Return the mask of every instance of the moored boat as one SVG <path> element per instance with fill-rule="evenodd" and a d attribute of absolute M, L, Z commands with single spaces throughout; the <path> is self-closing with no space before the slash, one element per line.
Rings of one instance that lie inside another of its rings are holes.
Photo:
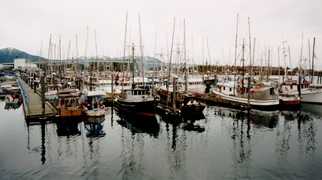
<path fill-rule="evenodd" d="M 284 81 L 280 86 L 279 93 L 279 99 L 281 108 L 294 109 L 295 107 L 295 109 L 299 108 L 301 103 L 301 99 L 299 95 L 298 89 L 298 85 L 297 81 L 291 80 L 286 80 L 288 81 Z"/>
<path fill-rule="evenodd" d="M 105 116 L 106 110 L 105 105 L 104 107 L 103 102 L 104 92 L 96 90 L 92 91 L 85 91 L 82 96 L 83 111 L 85 112 L 86 116 L 91 117 L 100 117 Z"/>
<path fill-rule="evenodd" d="M 140 88 L 132 88 L 134 89 L 123 90 L 119 98 L 116 99 L 115 104 L 116 109 L 122 117 L 123 116 L 132 116 L 144 118 L 154 117 L 155 115 L 155 108 L 156 102 L 155 98 L 151 95 L 148 89 Z"/>
<path fill-rule="evenodd" d="M 239 84 L 239 82 L 235 82 L 236 86 L 232 80 L 227 82 L 218 82 L 216 88 L 211 92 L 216 96 L 217 102 L 223 105 L 236 108 L 246 108 L 244 109 L 251 108 L 265 110 L 276 110 L 279 105 L 279 99 L 275 89 L 272 85 L 266 85 L 263 83 L 258 83 L 255 85 L 250 85 L 249 91 L 248 93 L 246 88 Z"/>
<path fill-rule="evenodd" d="M 63 117 L 61 118 L 68 117 L 77 117 L 82 115 L 82 110 L 81 106 L 79 102 L 80 97 L 80 93 L 77 91 L 70 90 L 66 89 L 68 90 L 58 92 L 58 97 L 59 99 L 57 108 L 59 117 Z"/>

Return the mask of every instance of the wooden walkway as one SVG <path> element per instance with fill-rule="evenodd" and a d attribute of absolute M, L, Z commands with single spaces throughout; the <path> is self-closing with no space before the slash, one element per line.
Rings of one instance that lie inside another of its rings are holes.
<path fill-rule="evenodd" d="M 18 78 L 17 80 L 21 90 L 21 94 L 23 99 L 23 105 L 25 117 L 27 120 L 31 119 L 35 120 L 36 119 L 44 119 L 52 117 L 55 117 L 57 113 L 56 109 L 49 103 L 47 101 L 45 104 L 45 109 L 42 108 L 42 106 L 41 97 L 30 88 L 22 79 Z"/>

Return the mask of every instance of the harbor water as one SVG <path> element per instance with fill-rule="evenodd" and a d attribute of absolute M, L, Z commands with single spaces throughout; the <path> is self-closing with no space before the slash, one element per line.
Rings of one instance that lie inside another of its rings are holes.
<path fill-rule="evenodd" d="M 158 116 L 155 122 L 149 122 L 145 125 L 133 123 L 133 121 L 119 118 L 113 109 L 109 108 L 105 119 L 95 120 L 56 120 L 46 123 L 28 124 L 24 119 L 24 114 L 21 106 L 17 109 L 5 108 L 5 102 L 0 102 L 0 179 L 69 179 L 112 179 L 149 180 L 180 179 L 184 180 L 205 179 L 310 179 L 322 179 L 322 122 L 319 107 L 304 107 L 304 110 L 292 112 L 288 111 L 265 112 L 255 111 L 245 113 L 230 109 L 213 106 L 207 107 L 204 112 L 205 117 L 200 120 L 181 123 L 176 122 L 170 119 L 166 120 Z"/>

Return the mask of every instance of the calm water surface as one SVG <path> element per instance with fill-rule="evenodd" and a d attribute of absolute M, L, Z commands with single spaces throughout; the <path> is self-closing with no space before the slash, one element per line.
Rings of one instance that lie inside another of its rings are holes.
<path fill-rule="evenodd" d="M 5 110 L 5 103 L 0 101 L 0 179 L 126 179 L 137 180 L 152 179 L 156 180 L 173 179 L 284 179 L 322 179 L 322 123 L 318 109 L 313 110 L 312 107 L 307 107 L 306 111 L 292 112 L 273 112 L 269 113 L 253 112 L 249 115 L 244 114 L 235 110 L 217 107 L 208 107 L 204 112 L 206 118 L 189 124 L 170 123 L 158 117 L 157 121 L 151 123 L 149 128 L 122 120 L 110 110 L 104 120 L 70 121 L 62 121 L 32 125 L 28 125 L 24 119 L 22 107 L 16 110 Z"/>

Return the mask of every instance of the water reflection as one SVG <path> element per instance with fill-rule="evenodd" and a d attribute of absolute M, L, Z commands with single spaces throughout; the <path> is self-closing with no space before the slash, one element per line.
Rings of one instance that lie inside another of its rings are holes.
<path fill-rule="evenodd" d="M 257 114 L 259 113 L 257 112 L 248 112 L 246 113 L 241 111 L 229 112 L 229 110 L 225 109 L 218 112 L 221 116 L 225 116 L 226 112 L 230 118 L 231 116 L 233 121 L 232 124 L 232 135 L 231 135 L 233 146 L 233 156 L 234 168 L 238 168 L 241 164 L 242 165 L 244 169 L 249 167 L 249 163 L 252 151 L 251 148 L 251 121 L 254 125 L 258 125 L 260 121 L 255 117 L 258 116 L 258 119 L 259 118 L 263 118 Z"/>
<path fill-rule="evenodd" d="M 175 119 L 170 120 L 166 118 L 164 120 L 161 116 L 162 121 L 166 122 L 165 128 L 166 126 L 166 149 L 167 159 L 170 175 L 169 179 L 176 179 L 176 176 L 180 175 L 179 177 L 183 179 L 185 178 L 185 173 L 186 167 L 185 165 L 186 159 L 187 137 L 185 131 L 180 130 L 182 123 Z"/>
<path fill-rule="evenodd" d="M 301 110 L 304 112 L 311 113 L 310 117 L 311 116 L 315 116 L 317 118 L 321 118 L 322 116 L 322 110 L 321 112 L 322 107 L 321 105 L 313 104 L 302 104 L 301 106 Z"/>
<path fill-rule="evenodd" d="M 103 122 L 105 121 L 105 117 L 100 117 L 102 118 L 88 118 L 85 120 L 84 121 L 85 128 L 87 131 L 86 137 L 104 137 L 106 133 L 104 132 L 103 127 Z"/>
<path fill-rule="evenodd" d="M 226 120 L 227 118 L 232 120 L 231 131 L 231 135 L 233 146 L 232 156 L 233 158 L 234 177 L 238 179 L 242 178 L 251 179 L 251 175 L 250 170 L 255 168 L 251 165 L 254 163 L 253 156 L 254 143 L 260 143 L 257 139 L 253 139 L 261 134 L 261 133 L 269 135 L 269 131 L 273 133 L 273 138 L 277 142 L 273 144 L 269 141 L 265 144 L 261 146 L 275 147 L 275 155 L 269 155 L 272 159 L 276 157 L 280 167 L 294 157 L 290 156 L 295 152 L 298 152 L 300 159 L 305 160 L 304 156 L 311 157 L 313 158 L 317 148 L 317 122 L 310 113 L 299 111 L 265 112 L 258 111 L 242 112 L 241 111 L 223 108 L 215 108 L 215 115 L 220 117 Z M 297 143 L 297 147 L 294 141 L 295 139 Z M 286 174 L 291 172 L 282 172 Z M 301 166 L 300 162 L 297 166 Z M 257 147 L 261 147 L 258 144 Z M 265 141 L 263 138 L 260 139 Z"/>
<path fill-rule="evenodd" d="M 241 121 L 243 125 L 244 120 L 247 120 L 247 128 L 249 125 L 249 131 L 250 129 L 250 123 L 258 128 L 264 127 L 267 128 L 275 128 L 278 122 L 279 116 L 279 111 L 275 111 L 269 112 L 255 110 L 247 111 L 243 111 L 235 110 L 227 108 L 218 108 L 215 110 L 215 114 L 221 117 L 229 117 L 233 119 L 235 125 L 236 122 L 238 126 Z"/>
<path fill-rule="evenodd" d="M 120 117 L 119 121 L 118 119 L 117 122 L 117 123 L 123 127 L 128 129 L 134 134 L 141 133 L 145 133 L 150 135 L 156 138 L 158 137 L 160 130 L 160 125 L 156 117 L 143 119 L 139 119 L 134 117 L 130 118 L 131 117 Z"/>
<path fill-rule="evenodd" d="M 316 140 L 317 128 L 316 123 L 310 115 L 306 113 L 302 112 L 301 111 L 298 115 L 297 121 L 298 137 L 298 141 L 300 144 L 304 143 L 305 145 L 305 153 L 309 153 L 313 152 L 317 149 L 316 144 L 317 146 Z"/>
<path fill-rule="evenodd" d="M 300 111 L 293 111 L 269 112 L 255 111 L 245 112 L 227 108 L 215 107 L 208 107 L 205 111 L 205 119 L 189 120 L 158 116 L 154 119 L 148 121 L 119 118 L 111 109 L 105 118 L 76 120 L 68 119 L 56 119 L 49 122 L 41 121 L 36 124 L 27 122 L 24 131 L 2 128 L 0 139 L 2 144 L 11 145 L 18 144 L 9 150 L 5 150 L 5 146 L 0 147 L 1 153 L 10 152 L 1 157 L 0 168 L 9 170 L 6 172 L 0 171 L 0 177 L 7 173 L 11 175 L 15 172 L 20 176 L 32 179 L 37 179 L 49 176 L 66 179 L 74 178 L 79 179 L 104 179 L 108 177 L 112 179 L 197 179 L 200 175 L 200 179 L 284 179 L 296 179 L 296 177 L 310 178 L 312 174 L 316 174 L 313 179 L 321 179 L 320 171 L 322 167 L 321 154 L 322 150 L 320 144 L 322 123 L 312 112 Z M 14 123 L 7 127 L 19 127 L 21 121 L 16 121 L 17 116 L 11 116 L 14 111 L 4 111 L 4 101 L 1 105 L 2 112 L 9 114 L 1 121 L 7 124 Z M 17 168 L 22 161 L 32 165 L 27 172 Z M 24 138 L 12 136 L 14 130 L 22 132 Z M 3 140 L 6 135 L 11 138 L 12 144 Z M 11 151 L 11 149 L 20 149 L 23 142 L 23 151 Z"/>
<path fill-rule="evenodd" d="M 40 126 L 40 134 L 41 136 L 40 141 L 41 139 L 40 146 L 40 158 L 41 164 L 45 164 L 46 162 L 46 122 L 44 121 L 40 122 L 38 123 L 40 124 L 36 124 Z M 30 144 L 30 126 L 35 125 L 33 124 L 27 123 L 27 150 L 31 151 Z M 37 152 L 39 150 L 36 148 L 32 149 Z"/>
<path fill-rule="evenodd" d="M 46 138 L 45 138 L 46 136 L 45 123 L 41 123 L 41 161 L 43 165 L 46 161 L 46 149 L 45 142 Z"/>
<path fill-rule="evenodd" d="M 81 132 L 79 128 L 79 123 L 82 121 L 75 119 L 56 119 L 55 121 L 57 128 L 57 130 L 56 131 L 58 136 L 68 136 L 66 137 L 73 136 L 80 136 L 81 134 Z"/>

